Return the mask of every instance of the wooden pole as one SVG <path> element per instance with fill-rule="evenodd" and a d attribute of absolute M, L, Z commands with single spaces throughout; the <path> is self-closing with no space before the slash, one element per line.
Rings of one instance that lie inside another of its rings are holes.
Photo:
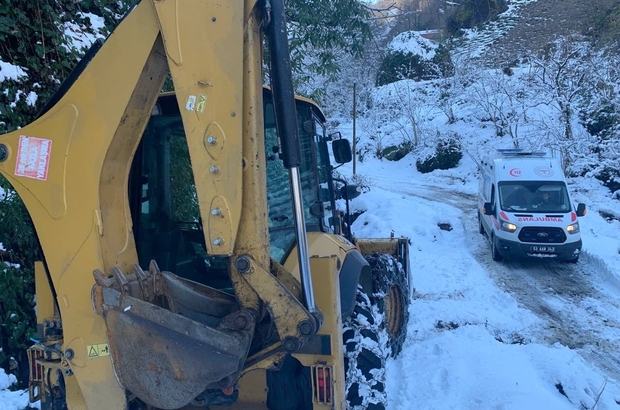
<path fill-rule="evenodd" d="M 357 175 L 356 174 L 356 83 L 354 83 L 353 86 L 353 140 L 352 144 L 353 160 L 353 176 Z"/>

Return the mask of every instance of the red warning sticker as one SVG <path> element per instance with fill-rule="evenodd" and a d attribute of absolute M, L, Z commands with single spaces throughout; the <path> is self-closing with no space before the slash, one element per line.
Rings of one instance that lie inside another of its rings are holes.
<path fill-rule="evenodd" d="M 15 175 L 18 176 L 31 178 L 44 181 L 47 179 L 52 144 L 52 140 L 25 136 L 21 135 L 19 141 L 16 160 Z"/>

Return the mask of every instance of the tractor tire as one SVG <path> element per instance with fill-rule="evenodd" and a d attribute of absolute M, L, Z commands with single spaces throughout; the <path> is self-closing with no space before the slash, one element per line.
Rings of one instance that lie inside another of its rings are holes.
<path fill-rule="evenodd" d="M 65 393 L 66 390 L 63 376 L 59 377 L 58 385 L 51 388 L 47 384 L 45 387 L 45 392 L 46 398 L 40 402 L 41 410 L 67 410 L 66 398 Z"/>
<path fill-rule="evenodd" d="M 408 309 L 409 303 L 410 285 L 406 274 L 394 256 L 387 254 L 374 253 L 365 256 L 371 268 L 372 276 L 372 293 L 369 297 L 371 304 L 377 307 L 378 311 L 383 317 L 383 324 L 388 336 L 387 344 L 390 350 L 390 356 L 395 358 L 399 355 L 406 337 L 409 318 L 409 313 Z"/>
<path fill-rule="evenodd" d="M 389 350 L 386 345 L 387 334 L 381 323 L 377 322 L 376 318 L 380 318 L 376 308 L 372 306 L 369 299 L 360 286 L 357 291 L 355 308 L 352 314 L 344 324 L 343 340 L 345 353 L 344 358 L 347 401 L 347 410 L 385 410 L 387 405 L 387 398 L 385 388 L 385 363 L 389 355 Z"/>
<path fill-rule="evenodd" d="M 352 314 L 344 323 L 343 339 L 345 354 L 345 373 L 348 410 L 384 410 L 387 405 L 387 394 L 385 388 L 385 362 L 390 357 L 395 357 L 401 352 L 406 335 L 409 316 L 408 310 L 409 300 L 409 286 L 406 273 L 392 255 L 374 253 L 365 256 L 371 268 L 372 278 L 372 295 L 366 294 L 360 285 L 357 290 L 355 307 Z"/>

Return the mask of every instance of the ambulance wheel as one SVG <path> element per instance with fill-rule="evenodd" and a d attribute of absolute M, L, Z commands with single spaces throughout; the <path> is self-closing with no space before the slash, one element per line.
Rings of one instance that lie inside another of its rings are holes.
<path fill-rule="evenodd" d="M 480 214 L 481 213 L 478 213 L 479 231 L 480 234 L 483 235 L 485 234 L 484 225 L 483 227 L 482 220 Z"/>
<path fill-rule="evenodd" d="M 381 318 L 371 304 L 369 297 L 364 292 L 360 286 L 357 291 L 355 308 L 351 316 L 345 321 L 343 336 L 347 409 L 354 410 L 385 410 L 387 406 L 387 397 L 385 389 L 385 363 L 389 355 L 389 351 L 386 347 L 385 342 L 388 336 L 382 324 L 378 322 Z"/>
<path fill-rule="evenodd" d="M 492 259 L 499 262 L 503 260 L 504 259 L 502 255 L 499 252 L 497 248 L 497 243 L 494 236 L 492 236 L 491 239 L 491 245 Z"/>
<path fill-rule="evenodd" d="M 572 259 L 566 260 L 567 263 L 575 264 L 578 263 L 579 259 L 579 256 L 576 257 Z"/>

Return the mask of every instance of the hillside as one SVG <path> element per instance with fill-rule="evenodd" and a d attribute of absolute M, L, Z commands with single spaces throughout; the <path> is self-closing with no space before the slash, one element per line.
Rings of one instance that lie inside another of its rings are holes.
<path fill-rule="evenodd" d="M 561 36 L 567 36 L 577 34 L 593 34 L 597 23 L 606 17 L 609 11 L 620 6 L 620 0 L 596 0 L 592 1 L 574 0 L 537 0 L 523 5 L 516 16 L 513 27 L 509 28 L 502 37 L 495 40 L 489 49 L 486 58 L 490 61 L 500 62 L 511 61 L 536 51 L 549 42 Z M 606 32 L 602 35 L 606 42 L 612 38 Z M 602 30 L 607 31 L 606 26 Z"/>
<path fill-rule="evenodd" d="M 484 58 L 489 65 L 495 65 L 513 61 L 538 50 L 547 43 L 560 36 L 584 35 L 604 46 L 619 39 L 618 34 L 620 22 L 620 0 L 595 0 L 586 2 L 581 0 L 510 0 L 508 11 L 501 13 L 497 20 L 488 22 L 474 29 L 480 35 L 478 41 L 488 46 Z M 446 38 L 446 25 L 449 20 L 463 11 L 459 11 L 458 6 L 469 3 L 463 0 L 456 2 L 410 0 L 393 2 L 378 2 L 385 9 L 394 8 L 390 15 L 395 17 L 385 18 L 387 28 L 380 24 L 380 29 L 375 31 L 381 47 L 385 45 L 402 32 L 412 30 L 444 29 L 444 38 Z M 475 46 L 471 44 L 465 48 L 470 49 Z"/>

